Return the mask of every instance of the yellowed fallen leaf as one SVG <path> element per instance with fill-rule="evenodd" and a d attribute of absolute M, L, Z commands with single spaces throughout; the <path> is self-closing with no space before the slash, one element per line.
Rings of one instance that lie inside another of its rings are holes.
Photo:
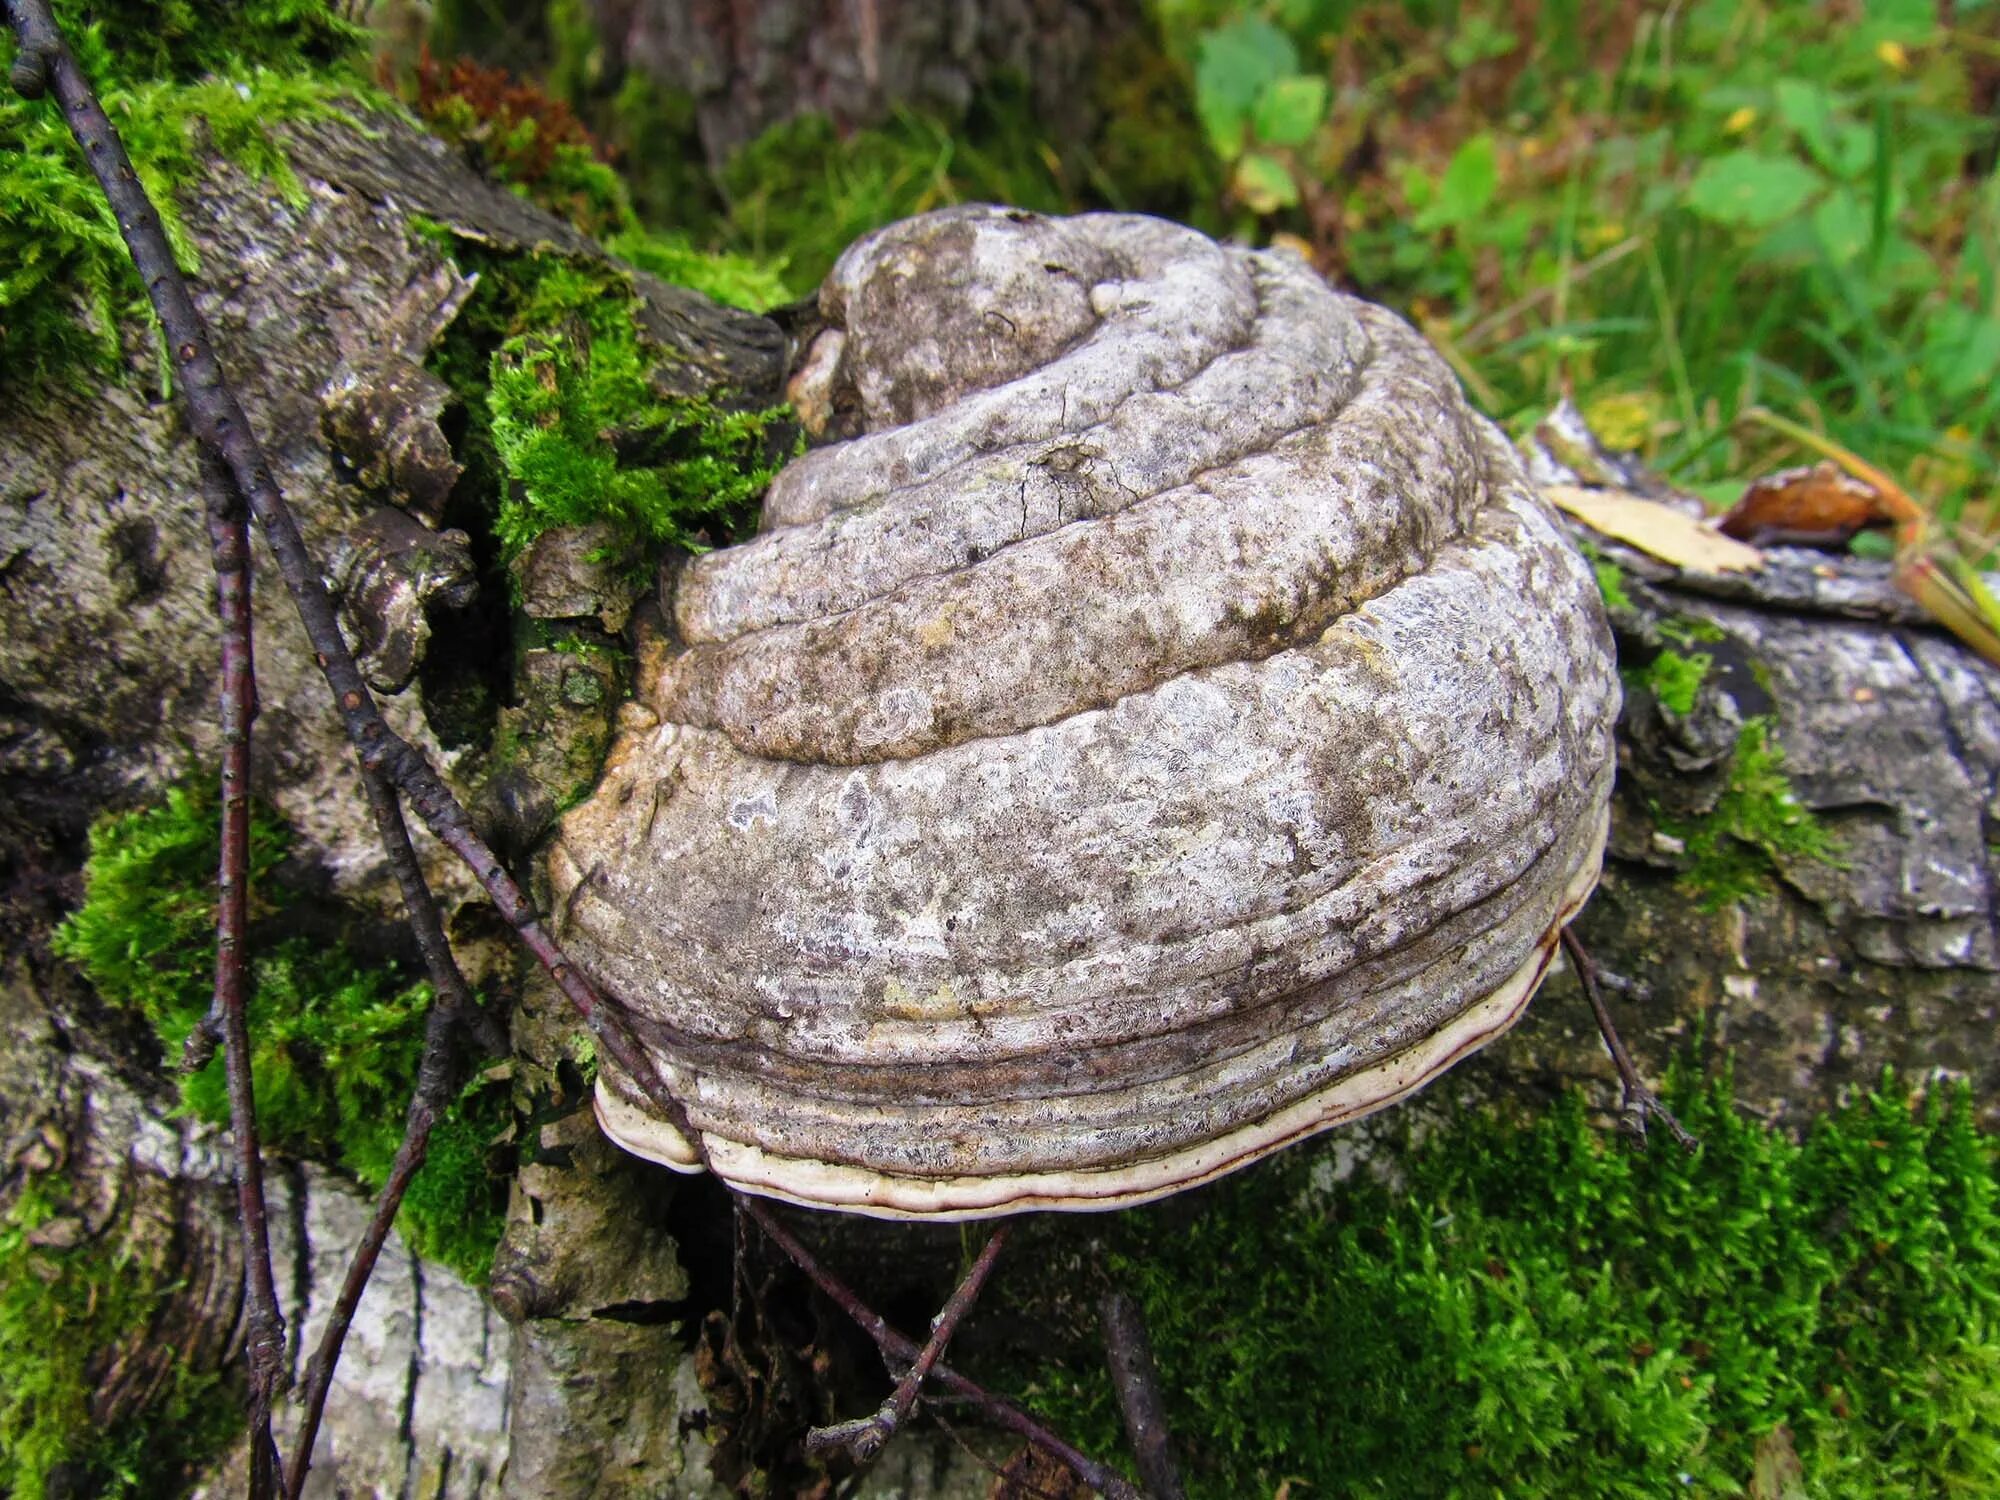
<path fill-rule="evenodd" d="M 1625 491 L 1552 484 L 1542 492 L 1554 504 L 1595 531 L 1636 548 L 1673 565 L 1696 571 L 1714 573 L 1757 571 L 1764 563 L 1759 550 L 1730 538 L 1674 508 Z"/>

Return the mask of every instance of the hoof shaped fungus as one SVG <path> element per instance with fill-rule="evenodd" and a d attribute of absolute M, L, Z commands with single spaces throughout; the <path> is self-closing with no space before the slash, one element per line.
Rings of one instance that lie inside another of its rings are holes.
<path fill-rule="evenodd" d="M 1597 878 L 1607 824 L 1618 679 L 1593 577 L 1528 484 L 1513 453 L 1422 339 L 1390 314 L 1332 291 L 1295 258 L 1220 246 L 1187 229 L 1132 215 L 1056 219 L 969 206 L 891 226 L 849 249 L 821 293 L 832 343 L 802 369 L 811 401 L 852 414 L 856 436 L 806 454 L 773 481 L 759 537 L 692 562 L 673 599 L 680 650 L 659 665 L 595 795 L 566 818 L 550 860 L 565 942 L 624 1012 L 722 1175 L 748 1191 L 880 1216 L 945 1218 L 1126 1205 L 1194 1185 L 1406 1094 L 1513 1023 Z M 599 1120 L 629 1150 L 688 1169 L 697 1155 L 630 1079 L 607 1067 L 598 1084 Z"/>

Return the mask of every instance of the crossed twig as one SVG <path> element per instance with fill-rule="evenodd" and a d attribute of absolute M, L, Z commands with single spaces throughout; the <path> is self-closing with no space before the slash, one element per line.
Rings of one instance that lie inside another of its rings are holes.
<path fill-rule="evenodd" d="M 155 210 L 118 136 L 43 0 L 3 0 L 19 49 L 9 80 L 30 99 L 51 89 L 109 203 L 162 327 L 200 450 L 222 625 L 223 825 L 215 996 L 210 1014 L 189 1038 L 186 1060 L 200 1065 L 219 1043 L 225 1052 L 246 1271 L 252 1500 L 302 1494 L 324 1405 L 347 1329 L 449 1091 L 461 1030 L 493 1045 L 499 1028 L 475 1003 L 446 942 L 436 905 L 411 850 L 404 802 L 462 862 L 614 1060 L 707 1161 L 701 1135 L 621 1018 L 563 953 L 534 908 L 426 758 L 385 723 L 339 629 L 332 600 L 212 346 Z M 297 1445 L 280 1478 L 270 1415 L 282 1374 L 284 1324 L 274 1288 L 245 1019 L 245 969 L 250 731 L 254 716 L 248 515 L 254 513 L 299 614 L 358 761 L 374 816 L 436 994 L 402 1142 L 320 1343 L 308 1364 Z M 1007 1230 L 997 1231 L 922 1348 L 895 1330 L 820 1265 L 760 1201 L 737 1195 L 744 1212 L 873 1338 L 886 1360 L 910 1362 L 890 1401 L 843 1439 L 860 1458 L 873 1455 L 907 1418 L 927 1377 L 1071 1468 L 1084 1482 L 1119 1500 L 1138 1495 L 1128 1482 L 940 1362 L 945 1347 L 998 1255 Z"/>

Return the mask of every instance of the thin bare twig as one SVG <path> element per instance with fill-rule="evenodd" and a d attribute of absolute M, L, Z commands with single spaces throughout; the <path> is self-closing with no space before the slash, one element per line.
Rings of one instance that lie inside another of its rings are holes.
<path fill-rule="evenodd" d="M 1143 1316 L 1137 1303 L 1122 1287 L 1107 1290 L 1100 1301 L 1100 1317 L 1108 1363 L 1124 1423 L 1142 1478 L 1153 1500 L 1185 1500 L 1185 1491 L 1172 1451 L 1171 1435 L 1160 1390 L 1159 1378 Z"/>
<path fill-rule="evenodd" d="M 1621 1120 L 1637 1138 L 1644 1140 L 1649 1119 L 1659 1119 L 1680 1146 L 1691 1152 L 1699 1148 L 1699 1140 L 1685 1128 L 1641 1078 L 1613 1024 L 1601 994 L 1597 966 L 1570 927 L 1563 928 L 1561 942 L 1590 1005 L 1622 1085 Z"/>
<path fill-rule="evenodd" d="M 1024 1439 L 1073 1471 L 1081 1480 L 1112 1500 L 1146 1500 L 1124 1477 L 1063 1441 L 1028 1414 L 939 1362 L 929 1375 L 936 1387 L 973 1405 L 984 1417 Z M 895 1368 L 916 1360 L 921 1348 L 861 1301 L 855 1292 L 819 1262 L 762 1201 L 739 1192 L 737 1205 L 832 1301 L 874 1341 L 886 1362 Z"/>
<path fill-rule="evenodd" d="M 205 453 L 218 459 L 257 518 L 296 608 L 362 769 L 407 799 L 411 809 L 470 870 L 498 911 L 581 1016 L 609 1057 L 633 1079 L 707 1166 L 704 1139 L 621 1018 L 568 959 L 429 761 L 384 721 L 340 631 L 330 596 L 239 402 L 231 389 L 154 208 L 104 110 L 77 66 L 45 0 L 0 0 L 21 47 L 16 86 L 51 87 L 106 197 L 162 327 L 194 431 Z M 939 1364 L 931 1377 L 1048 1452 L 1114 1500 L 1136 1500 L 1137 1493 L 1125 1480 L 1070 1447 L 1024 1414 Z M 834 1297 L 891 1358 L 914 1361 L 922 1351 L 848 1294 Z M 837 1285 L 758 1203 L 745 1209 L 830 1295 Z M 246 1238 L 262 1241 L 248 1271 L 254 1317 L 258 1284 L 271 1285 L 268 1239 L 262 1233 L 262 1200 L 245 1208 Z M 253 1120 L 238 1120 L 237 1147 L 256 1171 Z M 248 1083 L 248 1065 L 240 1025 L 231 1023 L 229 1044 Z M 309 1444 L 294 1459 L 301 1482 L 310 1462 Z M 421 1144 L 398 1158 L 409 1172 L 421 1154 Z M 349 1275 L 356 1288 L 366 1283 L 367 1265 Z"/>
<path fill-rule="evenodd" d="M 358 1244 L 320 1340 L 308 1364 L 300 1401 L 300 1423 L 283 1490 L 288 1500 L 302 1495 L 325 1405 L 344 1340 L 411 1181 L 424 1164 L 430 1135 L 450 1096 L 456 1076 L 457 1039 L 468 1032 L 489 1052 L 506 1050 L 496 1020 L 476 1003 L 452 954 L 434 898 L 419 868 L 396 794 L 383 777 L 363 769 L 363 780 L 380 837 L 401 888 L 405 910 L 435 992 L 404 1133 L 364 1235 Z"/>
<path fill-rule="evenodd" d="M 379 837 L 398 885 L 408 923 L 439 1005 L 449 1013 L 453 1021 L 487 1056 L 505 1056 L 509 1049 L 508 1037 L 495 1016 L 478 1004 L 459 969 L 448 940 L 438 906 L 419 865 L 397 793 L 383 776 L 363 768 L 362 777 Z"/>
<path fill-rule="evenodd" d="M 255 711 L 248 516 L 231 476 L 210 454 L 202 454 L 202 470 L 222 638 L 221 683 L 222 797 L 213 1012 L 221 1017 L 246 1279 L 246 1342 L 251 1404 L 251 1496 L 258 1500 L 273 1493 L 277 1459 L 270 1418 L 285 1359 L 283 1319 L 277 1305 L 257 1130 L 246 1012 L 245 943 L 248 923 L 251 726 Z"/>
<path fill-rule="evenodd" d="M 284 1476 L 284 1496 L 296 1500 L 303 1492 L 323 1412 L 346 1335 L 411 1181 L 423 1164 L 431 1133 L 451 1091 L 460 1017 L 441 1000 L 429 1011 L 424 1049 L 402 1139 L 364 1235 L 358 1245 L 319 1342 L 309 1362 L 300 1399 L 300 1421 L 291 1459 Z"/>
<path fill-rule="evenodd" d="M 845 1447 L 861 1463 L 871 1462 L 907 1419 L 916 1402 L 924 1381 L 929 1377 L 962 1320 L 978 1298 L 1011 1231 L 1011 1223 L 1003 1222 L 994 1232 L 933 1323 L 931 1336 L 883 1405 L 871 1416 L 809 1431 L 805 1444 L 808 1454 L 821 1454 Z"/>

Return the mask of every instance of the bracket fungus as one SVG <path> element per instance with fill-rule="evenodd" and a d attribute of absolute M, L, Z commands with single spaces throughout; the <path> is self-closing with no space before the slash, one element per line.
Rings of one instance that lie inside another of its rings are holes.
<path fill-rule="evenodd" d="M 1517 1018 L 1598 875 L 1607 826 L 1618 682 L 1595 584 L 1496 428 L 1473 412 L 1429 345 L 1390 313 L 1334 291 L 1293 256 L 1226 247 L 1165 221 L 1110 213 L 1066 220 L 967 206 L 875 232 L 845 252 L 820 294 L 825 323 L 793 383 L 799 408 L 846 436 L 797 459 L 770 486 L 759 536 L 692 560 L 672 583 L 670 640 L 651 653 L 600 787 L 565 819 L 549 864 L 564 939 L 621 1008 L 722 1176 L 753 1193 L 882 1216 L 952 1218 L 1132 1205 L 1204 1181 L 1414 1090 Z M 603 1128 L 632 1152 L 688 1170 L 698 1153 L 608 1062 L 596 1094 Z"/>

